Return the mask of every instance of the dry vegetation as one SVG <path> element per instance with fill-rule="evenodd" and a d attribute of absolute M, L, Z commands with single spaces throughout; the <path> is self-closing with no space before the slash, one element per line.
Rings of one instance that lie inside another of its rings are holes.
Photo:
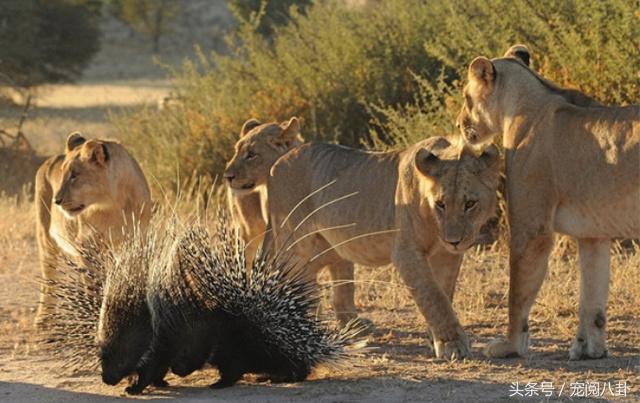
<path fill-rule="evenodd" d="M 389 400 L 440 399 L 477 399 L 490 401 L 509 397 L 510 382 L 554 382 L 558 387 L 565 382 L 569 394 L 569 383 L 581 381 L 615 382 L 626 379 L 632 393 L 637 394 L 640 383 L 640 281 L 637 270 L 640 265 L 640 250 L 616 250 L 613 257 L 608 329 L 610 356 L 602 360 L 571 362 L 567 360 L 568 350 L 577 325 L 578 271 L 570 242 L 562 239 L 553 254 L 547 279 L 532 313 L 531 326 L 533 341 L 530 355 L 526 358 L 505 360 L 487 360 L 480 353 L 481 347 L 497 334 L 503 334 L 506 326 L 508 277 L 504 250 L 496 245 L 491 249 L 469 251 L 465 259 L 455 299 L 456 310 L 472 339 L 474 350 L 472 357 L 461 362 L 450 363 L 434 359 L 426 345 L 427 341 L 423 321 L 404 286 L 392 267 L 371 268 L 359 267 L 356 274 L 358 305 L 364 316 L 372 319 L 376 327 L 369 344 L 375 348 L 353 366 L 336 371 L 319 369 L 307 383 L 296 385 L 250 385 L 251 379 L 232 389 L 214 392 L 204 388 L 216 377 L 214 369 L 203 371 L 185 379 L 169 378 L 170 383 L 176 387 L 162 391 L 155 390 L 141 398 L 176 396 L 197 400 L 218 397 L 222 399 L 253 398 L 302 400 L 315 399 L 339 400 L 361 398 Z M 0 385 L 8 381 L 20 387 L 12 389 L 12 393 L 37 390 L 37 385 L 56 389 L 58 399 L 88 396 L 83 393 L 113 396 L 121 395 L 122 388 L 102 385 L 96 373 L 60 374 L 55 358 L 45 356 L 33 343 L 32 323 L 37 296 L 36 278 L 38 271 L 33 209 L 30 203 L 5 197 L 0 202 L 0 247 Z M 323 292 L 328 295 L 328 284 L 325 275 Z M 326 294 L 323 310 L 330 310 Z"/>

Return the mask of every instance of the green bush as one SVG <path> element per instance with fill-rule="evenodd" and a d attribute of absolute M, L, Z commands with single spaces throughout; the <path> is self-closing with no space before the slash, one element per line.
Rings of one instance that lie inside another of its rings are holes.
<path fill-rule="evenodd" d="M 438 34 L 424 44 L 426 51 L 462 74 L 466 74 L 466 68 L 473 58 L 480 55 L 499 57 L 512 43 L 525 43 L 534 55 L 535 69 L 559 85 L 579 89 L 605 103 L 626 104 L 639 101 L 640 87 L 640 9 L 637 1 L 621 0 L 588 1 L 578 0 L 516 0 L 452 0 L 445 2 L 433 2 L 424 11 L 431 15 L 432 26 Z"/>
<path fill-rule="evenodd" d="M 460 88 L 466 78 L 466 66 L 476 55 L 499 56 L 513 43 L 525 43 L 532 50 L 535 68 L 561 85 L 577 87 L 604 102 L 619 103 L 636 102 L 640 88 L 639 65 L 640 15 L 629 0 L 609 0 L 598 2 L 539 0 L 498 1 L 476 0 L 454 0 L 446 2 L 428 2 L 417 0 L 374 2 L 365 7 L 348 7 L 341 1 L 316 1 L 302 14 L 292 9 L 288 25 L 274 28 L 273 35 L 267 39 L 255 30 L 256 21 L 243 24 L 229 41 L 232 53 L 187 62 L 175 74 L 176 90 L 182 100 L 181 105 L 161 111 L 148 109 L 116 120 L 125 138 L 162 184 L 173 184 L 177 173 L 214 176 L 221 174 L 243 122 L 252 116 L 265 121 L 283 120 L 293 115 L 303 117 L 303 134 L 308 139 L 379 148 L 399 147 L 430 136 L 455 133 L 454 120 L 460 105 Z"/>
<path fill-rule="evenodd" d="M 413 11 L 421 2 L 417 0 L 403 0 L 383 3 L 373 8 L 350 8 L 337 1 L 320 2 L 307 9 L 303 15 L 293 10 L 289 25 L 277 28 L 269 40 L 252 30 L 255 24 L 244 24 L 230 41 L 233 52 L 229 55 L 213 55 L 212 60 L 202 57 L 196 61 L 187 61 L 176 74 L 176 93 L 183 99 L 180 106 L 161 111 L 148 109 L 130 116 L 116 119 L 123 137 L 161 183 L 172 185 L 177 173 L 215 176 L 220 174 L 226 161 L 230 157 L 242 123 L 251 116 L 266 121 L 283 120 L 295 115 L 303 118 L 303 134 L 307 139 L 339 142 L 356 146 L 369 141 L 371 115 L 369 105 L 406 103 L 413 100 L 415 87 L 414 72 L 432 80 L 439 76 L 442 64 L 424 52 L 423 43 L 429 32 L 429 25 L 424 15 Z"/>
<path fill-rule="evenodd" d="M 171 31 L 170 27 L 172 23 L 177 17 L 181 10 L 180 4 L 178 0 L 109 0 L 107 4 L 109 5 L 109 10 L 112 15 L 136 31 L 149 36 L 153 44 L 153 51 L 157 54 L 160 50 L 160 37 Z"/>
<path fill-rule="evenodd" d="M 292 6 L 296 7 L 300 10 L 303 10 L 312 3 L 312 0 L 227 0 L 229 7 L 236 17 L 242 22 L 246 22 L 250 21 L 261 13 L 264 13 L 257 22 L 256 30 L 263 35 L 268 36 L 272 34 L 275 27 L 285 25 L 288 21 L 290 17 L 289 11 Z"/>
<path fill-rule="evenodd" d="M 0 73 L 5 76 L 0 81 L 4 85 L 6 80 L 17 86 L 26 87 L 52 82 L 70 81 L 78 78 L 99 48 L 99 4 L 94 0 L 15 0 L 0 2 Z"/>

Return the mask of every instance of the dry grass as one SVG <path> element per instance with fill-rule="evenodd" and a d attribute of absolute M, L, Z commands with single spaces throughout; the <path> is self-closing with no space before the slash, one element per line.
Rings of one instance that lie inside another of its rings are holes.
<path fill-rule="evenodd" d="M 455 307 L 473 343 L 474 353 L 462 362 L 447 363 L 433 358 L 428 348 L 424 324 L 406 288 L 392 267 L 371 268 L 359 267 L 356 272 L 357 304 L 363 315 L 373 320 L 376 327 L 371 339 L 373 350 L 351 368 L 335 371 L 318 370 L 310 382 L 301 388 L 256 387 L 247 395 L 247 386 L 238 388 L 226 398 L 263 394 L 265 398 L 294 400 L 320 397 L 337 387 L 345 398 L 370 394 L 379 398 L 394 391 L 390 399 L 417 399 L 429 390 L 439 398 L 466 399 L 480 392 L 488 400 L 508 396 L 510 382 L 550 381 L 555 383 L 585 381 L 615 382 L 625 379 L 636 394 L 640 385 L 640 275 L 640 249 L 631 253 L 615 252 L 612 261 L 612 274 L 608 324 L 610 357 L 602 360 L 574 362 L 567 361 L 568 350 L 577 325 L 578 274 L 575 256 L 565 253 L 565 246 L 561 245 L 553 252 L 549 274 L 531 315 L 532 349 L 527 358 L 504 360 L 487 360 L 478 352 L 487 341 L 506 330 L 508 277 L 505 251 L 500 249 L 472 250 L 467 253 L 457 288 Z M 34 278 L 39 274 L 34 226 L 34 213 L 31 204 L 4 197 L 0 199 L 0 216 L 5 217 L 0 223 L 0 336 L 0 378 L 47 385 L 70 391 L 82 391 L 109 395 L 118 394 L 121 388 L 110 388 L 100 384 L 96 374 L 68 377 L 48 373 L 56 362 L 34 350 L 30 342 L 31 326 L 37 294 Z M 169 378 L 171 384 L 183 386 L 173 391 L 179 395 L 208 396 L 203 388 L 188 388 L 206 385 L 215 378 L 215 370 L 204 370 L 185 379 Z M 329 309 L 326 297 L 323 309 Z"/>

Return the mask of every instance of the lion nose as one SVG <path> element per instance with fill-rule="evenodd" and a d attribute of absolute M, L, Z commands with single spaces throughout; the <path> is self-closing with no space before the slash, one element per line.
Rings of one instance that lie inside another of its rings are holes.
<path fill-rule="evenodd" d="M 62 197 L 60 195 L 56 195 L 54 199 L 54 203 L 57 205 L 60 205 L 62 202 Z"/>
<path fill-rule="evenodd" d="M 458 241 L 448 241 L 449 244 L 455 247 L 460 243 L 459 239 Z"/>

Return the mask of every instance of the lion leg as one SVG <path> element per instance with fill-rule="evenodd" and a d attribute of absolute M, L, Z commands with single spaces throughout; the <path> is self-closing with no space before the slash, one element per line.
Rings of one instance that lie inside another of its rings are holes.
<path fill-rule="evenodd" d="M 244 241 L 246 242 L 245 246 L 245 250 L 244 250 L 247 268 L 252 267 L 254 261 L 257 254 L 258 248 L 263 244 L 264 238 L 264 233 L 259 234 L 254 237 L 249 237 Z"/>
<path fill-rule="evenodd" d="M 584 239 L 578 239 L 579 260 L 581 275 L 580 310 L 580 320 L 576 338 L 570 350 L 570 359 L 575 360 L 589 358 L 601 358 L 607 355 L 605 326 L 606 322 L 606 311 L 609 287 L 610 263 L 610 240 L 596 239 Z"/>
<path fill-rule="evenodd" d="M 425 255 L 414 248 L 409 247 L 410 243 L 401 239 L 396 240 L 392 257 L 393 263 L 405 283 L 410 289 L 412 295 L 433 334 L 435 350 L 437 358 L 458 359 L 466 357 L 470 351 L 469 341 L 459 322 L 448 296 L 437 282 Z"/>
<path fill-rule="evenodd" d="M 227 204 L 234 223 L 237 227 L 241 237 L 245 243 L 245 249 L 244 251 L 246 260 L 247 268 L 251 267 L 256 256 L 256 252 L 263 242 L 267 225 L 263 216 L 261 203 L 260 194 L 256 192 L 240 196 L 233 195 L 231 191 L 227 191 Z"/>
<path fill-rule="evenodd" d="M 354 264 L 351 262 L 341 259 L 333 263 L 328 266 L 334 284 L 332 286 L 332 302 L 339 325 L 343 327 L 351 321 L 355 319 L 363 327 L 365 332 L 370 332 L 373 328 L 373 324 L 370 320 L 363 318 L 359 318 L 355 303 Z"/>
<path fill-rule="evenodd" d="M 351 262 L 343 260 L 339 260 L 328 266 L 332 280 L 332 301 L 338 322 L 342 326 L 346 325 L 349 321 L 357 317 L 357 312 L 355 306 L 355 287 L 353 282 L 354 278 L 354 266 Z"/>
<path fill-rule="evenodd" d="M 528 316 L 547 271 L 549 254 L 553 244 L 553 236 L 551 232 L 540 232 L 533 235 L 528 235 L 520 237 L 512 235 L 510 243 L 510 278 L 509 301 L 509 324 L 507 340 L 496 340 L 490 343 L 484 350 L 485 355 L 491 358 L 502 358 L 523 355 L 528 351 L 529 333 Z"/>
<path fill-rule="evenodd" d="M 39 301 L 34 322 L 34 324 L 38 327 L 44 326 L 47 318 L 55 308 L 57 301 L 53 294 L 53 286 L 51 282 L 56 280 L 56 273 L 55 266 L 50 262 L 54 259 L 48 258 L 41 264 L 42 273 Z"/>
<path fill-rule="evenodd" d="M 435 279 L 452 303 L 463 256 L 462 254 L 452 254 L 445 251 L 441 251 L 430 256 L 429 260 Z M 435 354 L 434 336 L 429 326 L 428 327 L 427 336 Z"/>
<path fill-rule="evenodd" d="M 451 302 L 453 298 L 461 265 L 463 258 L 463 254 L 454 254 L 444 251 L 435 254 L 429 257 L 429 263 L 432 269 L 433 274 L 436 280 Z"/>
<path fill-rule="evenodd" d="M 35 203 L 37 219 L 36 224 L 36 232 L 42 276 L 41 280 L 39 302 L 34 323 L 38 327 L 42 326 L 47 316 L 55 306 L 56 300 L 53 295 L 51 281 L 55 280 L 56 272 L 55 268 L 56 256 L 54 241 L 50 238 L 49 231 L 51 224 L 51 204 L 53 196 L 53 191 L 47 177 L 50 162 L 44 164 L 39 169 L 37 173 L 35 182 L 36 192 Z"/>

